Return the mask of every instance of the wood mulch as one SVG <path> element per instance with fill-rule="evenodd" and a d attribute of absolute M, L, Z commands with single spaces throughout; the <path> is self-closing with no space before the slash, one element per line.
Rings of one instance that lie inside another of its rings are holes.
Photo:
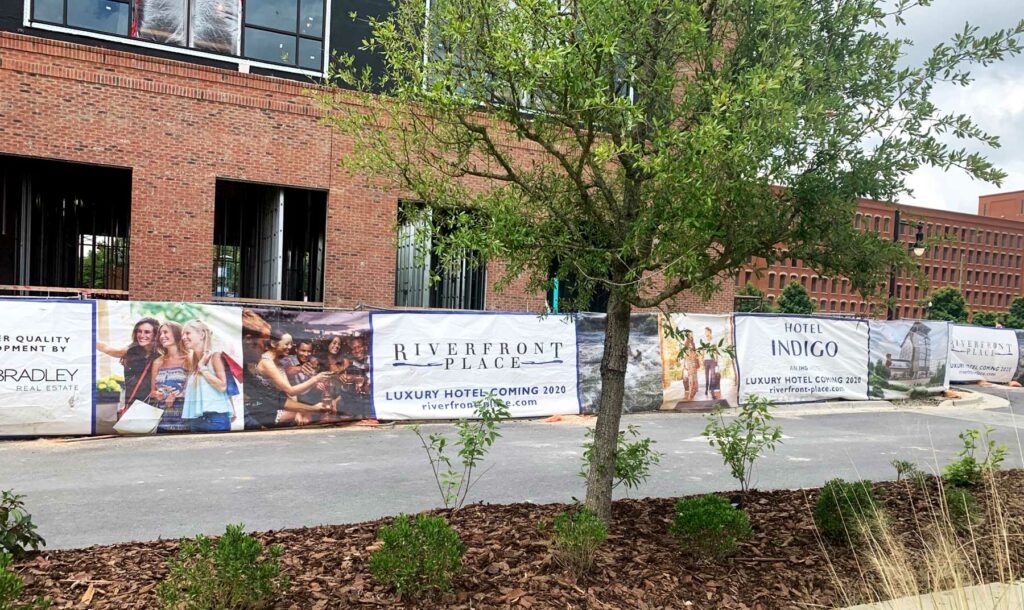
<path fill-rule="evenodd" d="M 811 517 L 818 490 L 750 492 L 744 502 L 755 534 L 732 559 L 713 563 L 694 560 L 667 534 L 673 513 L 672 499 L 634 499 L 615 502 L 611 536 L 598 552 L 597 565 L 590 576 L 577 582 L 553 562 L 549 534 L 538 525 L 549 521 L 567 505 L 472 505 L 448 516 L 467 545 L 464 574 L 456 581 L 454 592 L 417 603 L 400 598 L 376 585 L 366 566 L 378 527 L 390 519 L 357 524 L 285 530 L 257 534 L 259 540 L 284 545 L 284 569 L 293 583 L 275 609 L 378 608 L 418 608 L 487 609 L 491 608 L 640 609 L 670 608 L 758 610 L 837 607 L 864 601 L 865 583 L 873 581 L 864 562 L 852 549 L 820 541 Z M 178 550 L 178 541 L 165 540 L 38 553 L 15 565 L 27 583 L 25 598 L 42 594 L 53 598 L 55 608 L 139 609 L 159 607 L 154 590 L 166 573 L 165 561 Z M 934 481 L 923 491 L 905 483 L 877 483 L 895 532 L 912 548 L 920 547 L 920 532 L 936 493 Z M 1013 532 L 1024 532 L 1024 470 L 999 472 L 995 484 Z M 1024 543 L 1015 537 L 1013 553 L 1018 576 L 1024 566 Z M 976 492 L 983 506 L 990 501 L 988 491 Z"/>

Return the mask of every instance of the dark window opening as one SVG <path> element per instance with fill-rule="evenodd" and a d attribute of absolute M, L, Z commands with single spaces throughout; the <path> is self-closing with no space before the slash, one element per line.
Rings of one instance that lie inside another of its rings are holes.
<path fill-rule="evenodd" d="M 317 302 L 323 302 L 325 241 L 327 193 L 315 190 L 218 180 L 216 184 L 212 292 L 215 297 Z"/>
<path fill-rule="evenodd" d="M 436 219 L 434 214 L 412 214 L 410 210 L 423 211 L 422 205 L 412 202 L 399 202 L 398 247 L 396 262 L 395 306 L 453 309 L 483 310 L 485 306 L 486 276 L 486 264 L 477 252 L 469 252 L 445 265 L 433 252 L 431 236 L 443 223 L 430 222 Z"/>
<path fill-rule="evenodd" d="M 0 156 L 0 292 L 15 294 L 44 292 L 51 288 L 58 292 L 92 291 L 108 297 L 128 296 L 129 236 L 131 201 L 131 170 L 64 162 Z"/>

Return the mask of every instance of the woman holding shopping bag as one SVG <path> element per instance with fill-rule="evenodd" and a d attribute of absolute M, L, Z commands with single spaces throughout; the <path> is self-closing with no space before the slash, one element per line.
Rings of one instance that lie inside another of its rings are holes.
<path fill-rule="evenodd" d="M 228 393 L 227 371 L 220 353 L 213 351 L 213 339 L 211 329 L 204 323 L 198 320 L 191 320 L 184 325 L 182 336 L 184 346 L 189 352 L 189 359 L 191 370 L 185 390 L 185 397 L 182 418 L 189 423 L 192 432 L 230 431 L 232 422 L 238 417 Z"/>

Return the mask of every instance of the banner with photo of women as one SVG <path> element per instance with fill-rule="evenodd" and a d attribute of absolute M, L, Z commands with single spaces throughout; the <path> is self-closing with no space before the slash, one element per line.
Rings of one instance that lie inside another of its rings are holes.
<path fill-rule="evenodd" d="M 211 432 L 241 430 L 244 426 L 241 326 L 242 309 L 208 304 L 160 302 L 97 301 L 96 324 L 96 433 L 136 434 L 186 432 Z"/>
<path fill-rule="evenodd" d="M 371 312 L 373 372 L 372 387 L 375 414 L 379 419 L 455 419 L 473 416 L 476 403 L 490 394 L 507 402 L 512 417 L 528 417 L 579 413 L 580 406 L 577 383 L 576 319 L 571 315 L 547 315 L 488 312 L 422 312 Z"/>
<path fill-rule="evenodd" d="M 94 303 L 90 301 L 26 300 L 3 300 L 3 314 L 0 318 L 0 436 L 73 435 L 87 435 L 93 433 L 93 361 Z"/>
<path fill-rule="evenodd" d="M 983 380 L 995 383 L 1007 383 L 1013 380 L 1017 373 L 1020 351 L 1017 335 L 1013 329 L 1007 329 L 951 324 L 949 328 L 949 382 L 975 382 Z"/>
<path fill-rule="evenodd" d="M 623 409 L 627 413 L 657 411 L 662 405 L 661 379 L 662 375 L 658 319 L 657 314 L 647 313 L 631 314 Z M 605 325 L 606 315 L 597 313 L 580 313 L 576 319 L 579 356 L 578 377 L 580 399 L 583 413 L 597 413 L 601 396 L 601 378 L 600 367 L 604 353 Z"/>
<path fill-rule="evenodd" d="M 242 316 L 247 417 L 245 426 L 251 429 L 309 425 L 372 418 L 369 314 L 365 312 L 270 310 L 245 309 Z"/>
<path fill-rule="evenodd" d="M 868 396 L 869 324 L 867 319 L 763 314 L 734 314 L 736 353 L 739 377 L 739 399 L 742 403 L 749 395 L 756 395 L 782 403 L 841 399 L 866 400 Z"/>
<path fill-rule="evenodd" d="M 732 341 L 732 317 L 727 315 L 681 314 L 659 315 L 660 327 L 663 399 L 662 410 L 686 411 L 691 410 L 705 411 L 714 407 L 738 406 L 738 388 Z"/>
<path fill-rule="evenodd" d="M 901 399 L 910 397 L 913 392 L 939 393 L 949 387 L 947 362 L 949 346 L 949 323 L 944 321 L 898 320 L 871 320 L 870 328 L 871 363 L 869 369 L 869 394 L 872 398 L 887 399 Z"/>

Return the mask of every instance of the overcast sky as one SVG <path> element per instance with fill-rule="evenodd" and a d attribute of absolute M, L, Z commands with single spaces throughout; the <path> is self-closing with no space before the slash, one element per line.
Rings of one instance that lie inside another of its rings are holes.
<path fill-rule="evenodd" d="M 1024 54 L 988 67 L 974 67 L 971 71 L 975 81 L 966 87 L 942 85 L 935 88 L 933 100 L 940 109 L 947 112 L 963 112 L 973 117 L 982 129 L 1000 137 L 1001 147 L 996 149 L 980 146 L 973 146 L 1009 175 L 1000 186 L 973 180 L 961 170 L 944 171 L 932 168 L 922 168 L 908 178 L 907 184 L 914 192 L 912 196 L 905 196 L 900 202 L 926 207 L 976 213 L 978 195 L 1024 189 Z M 1014 25 L 1024 17 L 1024 0 L 935 0 L 931 6 L 911 9 L 907 15 L 907 25 L 889 30 L 900 36 L 915 41 L 907 60 L 919 66 L 935 44 L 949 39 L 967 23 L 979 26 L 979 33 L 988 33 Z"/>

